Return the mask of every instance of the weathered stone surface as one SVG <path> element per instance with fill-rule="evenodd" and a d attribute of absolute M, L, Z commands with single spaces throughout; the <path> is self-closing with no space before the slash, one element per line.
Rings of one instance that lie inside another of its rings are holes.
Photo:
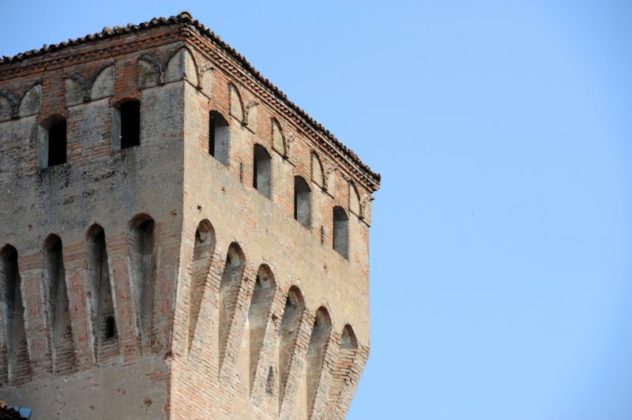
<path fill-rule="evenodd" d="M 0 373 L 0 395 L 11 404 L 30 406 L 38 418 L 175 418 L 180 419 L 237 418 L 343 418 L 369 352 L 368 264 L 369 200 L 380 179 L 252 69 L 242 58 L 187 15 L 115 29 L 0 62 Z M 121 147 L 128 122 L 118 106 L 128 100 L 140 101 L 139 146 Z M 66 120 L 65 162 L 51 166 L 47 158 L 54 146 L 48 132 L 52 121 Z M 334 238 L 347 231 L 348 258 L 333 249 Z M 253 164 L 255 145 L 267 152 L 265 167 Z M 334 224 L 334 208 L 345 213 L 344 228 Z M 211 111 L 223 116 L 222 123 L 213 128 Z M 295 185 L 301 185 L 301 200 L 295 200 Z M 262 191 L 261 179 L 271 188 Z"/>

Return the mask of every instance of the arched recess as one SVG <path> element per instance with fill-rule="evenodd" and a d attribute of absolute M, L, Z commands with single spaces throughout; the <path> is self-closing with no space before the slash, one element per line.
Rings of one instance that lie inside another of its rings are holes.
<path fill-rule="evenodd" d="M 352 327 L 347 323 L 342 330 L 339 349 L 336 359 L 333 365 L 333 380 L 329 389 L 328 402 L 328 406 L 326 412 L 330 413 L 334 413 L 338 410 L 341 403 L 342 394 L 346 387 L 352 386 L 349 382 L 349 378 L 353 371 L 354 367 L 354 363 L 358 350 L 358 342 Z"/>
<path fill-rule="evenodd" d="M 108 97 L 113 96 L 114 92 L 114 65 L 109 65 L 101 70 L 96 76 L 92 84 L 90 96 L 91 100 L 94 100 Z"/>
<path fill-rule="evenodd" d="M 2 319 L 2 344 L 0 356 L 0 385 L 15 385 L 30 379 L 30 365 L 24 319 L 24 309 L 21 290 L 21 280 L 18 265 L 18 252 L 12 245 L 5 245 L 0 251 L 0 307 Z"/>
<path fill-rule="evenodd" d="M 294 176 L 294 218 L 300 223 L 307 228 L 311 228 L 311 220 L 312 204 L 311 191 L 308 184 L 305 179 L 299 176 Z"/>
<path fill-rule="evenodd" d="M 215 232 L 210 222 L 206 218 L 199 223 L 195 233 L 193 255 L 190 270 L 189 309 L 189 349 L 193 340 L 200 310 L 204 295 L 206 282 L 208 276 L 214 250 L 215 246 Z"/>
<path fill-rule="evenodd" d="M 279 361 L 278 365 L 279 373 L 279 406 L 281 406 L 288 380 L 290 365 L 296 346 L 300 325 L 305 307 L 303 296 L 298 287 L 292 286 L 289 290 L 285 305 L 279 333 Z"/>
<path fill-rule="evenodd" d="M 198 78 L 197 64 L 192 54 L 186 47 L 182 47 L 174 53 L 168 61 L 166 68 L 165 77 L 166 81 L 169 82 L 180 80 L 187 80 L 196 87 L 199 87 Z"/>
<path fill-rule="evenodd" d="M 224 359 L 230 328 L 232 324 L 234 314 L 245 267 L 245 256 L 240 246 L 235 241 L 229 246 L 220 286 L 220 308 L 219 331 L 219 362 L 221 367 Z"/>
<path fill-rule="evenodd" d="M 343 329 L 341 336 L 341 342 L 340 344 L 342 349 L 349 350 L 355 350 L 358 348 L 358 344 L 357 339 L 354 332 L 352 328 L 349 324 L 346 324 Z"/>
<path fill-rule="evenodd" d="M 11 106 L 8 99 L 4 96 L 0 96 L 0 121 L 10 120 L 11 116 Z"/>
<path fill-rule="evenodd" d="M 150 54 L 142 54 L 138 59 L 138 83 L 139 89 L 144 89 L 164 83 L 164 71 L 162 63 L 154 56 Z"/>
<path fill-rule="evenodd" d="M 240 94 L 237 88 L 234 84 L 230 83 L 229 86 L 230 111 L 230 114 L 243 124 L 245 123 L 244 118 L 244 107 L 242 99 Z"/>
<path fill-rule="evenodd" d="M 136 315 L 136 323 L 142 348 L 151 347 L 153 332 L 153 312 L 155 288 L 156 264 L 155 222 L 149 215 L 141 214 L 134 217 L 130 223 L 129 250 L 131 267 L 130 272 L 133 298 Z"/>
<path fill-rule="evenodd" d="M 63 247 L 61 237 L 51 233 L 44 242 L 46 262 L 46 277 L 49 323 L 53 374 L 73 372 L 76 364 L 71 318 L 63 258 Z"/>
<path fill-rule="evenodd" d="M 0 121 L 7 120 L 18 116 L 18 100 L 13 93 L 8 90 L 4 89 L 0 91 Z"/>
<path fill-rule="evenodd" d="M 248 314 L 248 328 L 250 348 L 250 363 L 249 367 L 250 377 L 250 390 L 254 382 L 259 358 L 268 323 L 268 319 L 275 291 L 276 284 L 272 273 L 269 267 L 265 264 L 260 266 L 256 277 L 253 294 Z"/>
<path fill-rule="evenodd" d="M 76 73 L 72 73 L 64 80 L 66 106 L 71 106 L 90 101 L 90 83 L 82 76 Z"/>
<path fill-rule="evenodd" d="M 349 254 L 349 223 L 347 214 L 342 207 L 336 206 L 333 210 L 333 249 L 340 253 L 343 257 L 348 258 Z"/>
<path fill-rule="evenodd" d="M 359 194 L 357 189 L 355 185 L 351 180 L 348 184 L 349 192 L 348 190 L 349 198 L 349 210 L 354 214 L 359 217 L 361 216 L 361 211 Z"/>
<path fill-rule="evenodd" d="M 91 308 L 91 319 L 93 339 L 93 350 L 96 363 L 101 363 L 118 354 L 118 336 L 113 297 L 109 272 L 109 264 L 104 231 L 101 226 L 95 224 L 88 229 L 87 236 L 88 260 L 88 280 L 89 300 Z"/>
<path fill-rule="evenodd" d="M 306 376 L 307 386 L 307 399 L 308 415 L 312 415 L 311 414 L 319 385 L 325 357 L 331 333 L 331 319 L 328 312 L 325 307 L 321 307 L 317 310 L 308 348 Z"/>
<path fill-rule="evenodd" d="M 263 195 L 268 198 L 271 198 L 272 194 L 272 159 L 266 148 L 258 144 L 254 144 L 253 163 L 253 187 Z"/>
<path fill-rule="evenodd" d="M 321 188 L 325 188 L 325 184 L 323 167 L 320 159 L 316 152 L 311 152 L 311 177 L 313 182 Z"/>
<path fill-rule="evenodd" d="M 271 118 L 272 138 L 272 148 L 277 152 L 283 156 L 287 156 L 287 150 L 285 138 L 282 131 L 280 124 L 276 118 Z"/>
<path fill-rule="evenodd" d="M 22 117 L 30 116 L 39 113 L 41 106 L 42 92 L 42 88 L 40 83 L 36 83 L 24 94 L 21 100 L 19 110 L 19 116 Z"/>

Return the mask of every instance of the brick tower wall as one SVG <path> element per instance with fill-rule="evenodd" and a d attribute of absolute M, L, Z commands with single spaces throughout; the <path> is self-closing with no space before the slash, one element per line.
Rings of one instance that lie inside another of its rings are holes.
<path fill-rule="evenodd" d="M 198 68 L 213 68 L 205 84 L 198 86 L 193 76 L 185 88 L 185 164 L 183 249 L 174 338 L 173 404 L 188 418 L 203 418 L 203 413 L 213 413 L 212 417 L 275 418 L 280 415 L 289 418 L 330 418 L 336 408 L 343 416 L 350 401 L 341 402 L 338 391 L 350 387 L 351 366 L 336 373 L 334 363 L 341 356 L 340 341 L 344 325 L 351 325 L 360 346 L 351 362 L 363 365 L 368 346 L 368 223 L 349 209 L 349 180 L 341 174 L 331 173 L 325 191 L 312 174 L 312 153 L 318 153 L 309 135 L 258 94 L 212 61 L 214 50 L 192 49 L 191 58 Z M 236 309 L 232 314 L 229 337 L 219 337 L 221 283 L 229 247 L 236 242 L 245 256 L 245 270 L 238 289 Z M 299 331 L 288 378 L 281 378 L 279 362 L 280 325 L 290 287 L 297 287 L 303 296 L 305 308 L 299 323 Z M 312 378 L 315 385 L 308 391 L 308 351 L 315 314 L 323 306 L 331 319 L 331 329 L 322 377 Z M 202 220 L 210 222 L 214 233 L 214 246 L 205 283 L 192 293 L 194 273 L 187 271 L 186 261 L 193 261 L 195 231 Z M 276 284 L 267 311 L 261 315 L 265 328 L 261 342 L 252 339 L 251 310 L 257 274 L 262 266 L 269 269 Z M 210 111 L 218 111 L 227 117 L 230 128 L 230 161 L 228 166 L 207 154 Z M 253 150 L 256 143 L 269 150 L 272 162 L 272 193 L 270 199 L 253 188 Z M 294 176 L 300 176 L 309 182 L 312 193 L 312 221 L 309 229 L 293 218 Z M 349 260 L 332 249 L 332 210 L 335 205 L 345 208 L 349 215 Z M 293 139 L 288 148 L 275 147 L 272 120 L 283 128 L 283 137 Z M 256 114 L 251 110 L 247 121 L 231 95 L 239 94 L 242 104 L 256 103 Z M 195 298 L 201 300 L 198 318 L 190 321 L 187 309 Z M 196 323 L 194 335 L 190 335 L 190 322 Z M 287 383 L 281 396 L 280 383 L 284 379 Z M 252 353 L 253 345 L 261 349 Z"/>
<path fill-rule="evenodd" d="M 368 355 L 369 333 L 368 282 L 368 240 L 371 194 L 379 185 L 379 177 L 286 98 L 233 50 L 185 13 L 176 17 L 110 30 L 0 63 L 0 309 L 0 395 L 12 404 L 31 407 L 35 412 L 75 418 L 344 418 Z M 55 124 L 64 119 L 67 127 L 67 163 L 52 166 L 47 145 Z M 140 101 L 140 145 L 124 149 L 124 106 Z"/>
<path fill-rule="evenodd" d="M 174 49 L 163 43 L 173 34 L 173 28 L 162 28 L 133 40 L 119 38 L 83 46 L 10 69 L 14 74 L 0 70 L 0 147 L 0 250 L 12 247 L 17 251 L 28 349 L 28 368 L 15 375 L 4 375 L 0 396 L 13 404 L 31 407 L 38 417 L 91 418 L 155 418 L 163 416 L 167 402 L 169 364 L 164 360 L 170 345 L 173 300 L 175 293 L 174 275 L 178 266 L 182 215 L 183 153 L 183 83 L 179 80 L 154 88 L 140 89 L 138 85 L 138 47 L 161 57 Z M 141 213 L 155 220 L 156 289 L 161 299 L 152 306 L 150 345 L 140 345 L 134 296 L 139 292 L 130 281 L 130 222 Z M 90 274 L 88 234 L 98 224 L 104 231 L 117 337 L 101 355 L 95 347 L 94 301 Z M 69 346 L 54 350 L 50 300 L 46 240 L 52 234 L 61 238 L 64 278 L 72 328 L 63 335 L 71 338 Z M 113 151 L 112 134 L 113 106 L 130 97 L 141 101 L 141 147 Z M 61 117 L 67 120 L 67 163 L 45 168 L 40 166 L 40 143 L 49 120 Z M 2 348 L 11 347 L 9 337 L 3 333 Z M 17 98 L 16 113 L 7 98 Z M 8 320 L 2 319 L 3 332 L 7 332 Z M 2 370 L 9 364 L 5 357 Z"/>

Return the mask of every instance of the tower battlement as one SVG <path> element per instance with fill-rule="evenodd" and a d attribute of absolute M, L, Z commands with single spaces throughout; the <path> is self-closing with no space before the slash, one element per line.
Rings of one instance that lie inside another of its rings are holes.
<path fill-rule="evenodd" d="M 32 407 L 35 415 L 77 418 L 343 418 L 369 353 L 368 241 L 372 195 L 381 179 L 352 152 L 257 72 L 245 59 L 187 13 L 178 16 L 125 27 L 106 28 L 97 34 L 0 59 L 0 356 L 0 394 L 12 404 Z"/>

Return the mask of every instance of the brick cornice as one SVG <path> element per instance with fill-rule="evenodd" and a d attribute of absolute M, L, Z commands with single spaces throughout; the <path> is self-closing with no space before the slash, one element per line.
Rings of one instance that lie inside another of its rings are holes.
<path fill-rule="evenodd" d="M 129 53 L 137 50 L 150 48 L 187 39 L 206 55 L 221 65 L 221 67 L 267 102 L 272 107 L 302 130 L 321 150 L 325 150 L 329 156 L 345 167 L 371 192 L 376 191 L 379 187 L 381 177 L 360 160 L 358 156 L 338 140 L 334 135 L 295 104 L 278 88 L 254 68 L 245 58 L 187 12 L 183 12 L 176 16 L 165 18 L 156 18 L 138 25 L 128 25 L 124 27 L 104 28 L 101 32 L 43 47 L 38 50 L 32 50 L 9 57 L 0 57 L 0 81 L 20 77 L 39 72 L 43 69 L 50 70 Z M 121 39 L 108 47 L 82 54 L 68 48 Z M 163 27 L 174 27 L 173 31 L 169 30 L 132 40 L 121 38 L 125 35 L 140 33 L 147 34 L 150 29 L 153 33 Z"/>
<path fill-rule="evenodd" d="M 355 179 L 369 191 L 376 191 L 379 187 L 379 183 L 368 173 L 364 167 L 359 166 L 355 160 L 350 158 L 348 153 L 344 153 L 328 136 L 324 135 L 300 114 L 286 104 L 287 101 L 279 97 L 236 63 L 221 50 L 207 38 L 201 35 L 196 31 L 192 30 L 188 32 L 189 43 L 208 59 L 217 64 L 217 69 L 224 72 L 232 78 L 248 89 L 271 108 L 291 122 L 297 130 L 301 131 L 313 144 L 313 148 L 327 155 L 329 159 L 337 162 L 341 168 L 345 168 L 351 177 Z"/>
<path fill-rule="evenodd" d="M 85 52 L 79 52 L 75 49 L 71 50 L 65 50 L 56 54 L 54 53 L 30 60 L 17 63 L 9 66 L 5 65 L 0 61 L 0 81 L 19 78 L 27 77 L 34 74 L 38 74 L 45 70 L 50 71 L 62 69 L 66 67 L 76 66 L 96 61 L 110 58 L 135 52 L 141 49 L 149 49 L 170 44 L 174 44 L 185 39 L 184 37 L 179 37 L 178 34 L 170 31 L 165 33 L 148 36 L 128 42 L 124 41 L 102 48 L 96 50 L 87 48 Z M 79 45 L 77 48 L 93 44 L 93 42 L 87 42 Z"/>

